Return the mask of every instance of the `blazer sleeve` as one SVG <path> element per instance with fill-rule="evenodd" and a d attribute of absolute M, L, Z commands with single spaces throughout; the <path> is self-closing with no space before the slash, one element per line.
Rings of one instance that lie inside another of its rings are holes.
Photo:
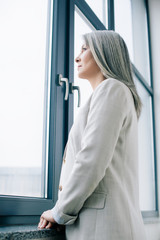
<path fill-rule="evenodd" d="M 86 200 L 93 192 L 105 175 L 105 172 L 111 162 L 116 144 L 122 127 L 127 116 L 127 98 L 125 89 L 119 81 L 116 80 L 112 81 L 107 79 L 105 84 L 101 83 L 93 93 L 92 99 L 90 105 L 87 122 L 83 135 L 81 145 L 81 150 L 77 153 L 72 171 L 65 185 L 55 206 L 52 210 L 52 215 L 56 222 L 60 224 L 72 224 L 76 219 L 81 208 Z"/>

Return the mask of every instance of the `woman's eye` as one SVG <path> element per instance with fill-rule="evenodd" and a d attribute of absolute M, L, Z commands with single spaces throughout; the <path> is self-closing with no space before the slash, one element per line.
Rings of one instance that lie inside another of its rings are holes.
<path fill-rule="evenodd" d="M 87 50 L 87 48 L 83 47 L 82 50 L 83 51 Z"/>

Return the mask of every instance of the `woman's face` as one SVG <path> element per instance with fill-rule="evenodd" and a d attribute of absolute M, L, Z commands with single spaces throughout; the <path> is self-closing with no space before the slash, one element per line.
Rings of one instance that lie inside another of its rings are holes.
<path fill-rule="evenodd" d="M 78 65 L 78 76 L 79 78 L 90 79 L 97 75 L 96 74 L 100 72 L 100 69 L 95 61 L 91 52 L 88 46 L 84 44 L 83 44 L 81 48 L 81 50 L 80 54 L 76 57 L 75 61 Z"/>

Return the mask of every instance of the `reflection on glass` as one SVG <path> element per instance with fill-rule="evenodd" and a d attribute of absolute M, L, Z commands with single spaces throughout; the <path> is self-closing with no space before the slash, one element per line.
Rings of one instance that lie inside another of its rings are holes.
<path fill-rule="evenodd" d="M 153 130 L 152 121 L 152 113 L 151 98 L 144 88 L 143 87 L 138 81 L 136 81 L 137 89 L 140 96 L 143 104 L 142 113 L 139 120 L 139 172 L 140 194 L 140 206 L 143 211 L 155 210 L 155 185 L 154 162 L 153 141 L 153 135 L 152 128 Z"/>
<path fill-rule="evenodd" d="M 0 2 L 0 27 L 1 31 L 0 46 L 0 124 L 0 183 L 0 194 L 7 195 L 27 196 L 36 197 L 45 197 L 45 161 L 46 138 L 47 118 L 46 102 L 48 85 L 45 68 L 46 62 L 47 26 L 47 14 L 49 1 L 43 0 L 28 0 L 20 1 L 5 0 Z"/>
<path fill-rule="evenodd" d="M 108 3 L 107 5 L 108 1 L 106 0 L 86 0 L 87 4 L 91 7 L 94 12 L 100 20 L 106 27 L 107 29 L 108 27 Z"/>
<path fill-rule="evenodd" d="M 79 55 L 83 41 L 82 35 L 84 34 L 92 31 L 91 27 L 87 24 L 87 20 L 85 23 L 85 19 L 80 16 L 80 12 L 77 12 L 77 9 L 75 12 L 75 27 L 74 31 L 75 33 L 74 38 L 75 42 L 74 51 L 74 58 L 75 58 Z M 89 82 L 85 79 L 81 79 L 77 77 L 77 65 L 75 62 L 74 67 L 74 84 L 79 86 L 80 87 L 81 95 L 81 105 L 82 107 L 88 98 L 92 91 L 92 89 Z M 78 112 L 79 108 L 77 108 L 78 99 L 77 94 L 78 93 L 74 93 L 74 120 Z"/>

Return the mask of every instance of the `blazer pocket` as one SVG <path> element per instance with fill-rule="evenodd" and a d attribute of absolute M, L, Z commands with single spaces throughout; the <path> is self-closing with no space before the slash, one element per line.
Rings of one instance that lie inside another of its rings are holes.
<path fill-rule="evenodd" d="M 86 208 L 101 209 L 103 209 L 105 207 L 106 195 L 105 193 L 98 193 L 94 192 L 84 203 L 83 207 Z"/>

